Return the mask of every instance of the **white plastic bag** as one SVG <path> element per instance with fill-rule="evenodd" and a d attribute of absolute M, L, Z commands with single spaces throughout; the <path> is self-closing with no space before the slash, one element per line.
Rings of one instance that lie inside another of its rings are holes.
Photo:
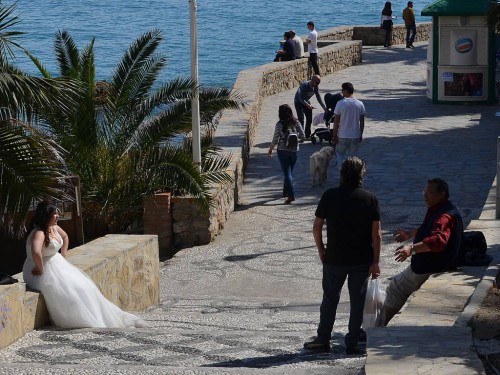
<path fill-rule="evenodd" d="M 378 327 L 383 325 L 382 310 L 386 295 L 385 291 L 382 287 L 378 278 L 374 279 L 370 278 L 368 281 L 367 291 L 365 299 L 363 314 L 363 321 L 362 326 L 364 330 L 374 327 Z"/>
<path fill-rule="evenodd" d="M 313 119 L 313 126 L 317 126 L 324 123 L 324 112 L 319 112 L 321 113 L 316 114 Z"/>

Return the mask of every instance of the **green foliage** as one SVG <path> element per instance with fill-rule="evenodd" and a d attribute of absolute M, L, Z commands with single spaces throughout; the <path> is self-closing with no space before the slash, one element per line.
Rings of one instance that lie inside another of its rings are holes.
<path fill-rule="evenodd" d="M 48 108 L 58 108 L 59 113 L 67 113 L 77 100 L 79 90 L 77 85 L 65 79 L 47 79 L 29 76 L 14 66 L 10 62 L 15 56 L 14 50 L 21 48 L 16 39 L 24 33 L 10 29 L 19 23 L 19 18 L 13 15 L 16 4 L 4 7 L 0 3 L 0 225 L 3 230 L 12 233 L 23 234 L 24 224 L 32 198 L 43 198 L 56 199 L 62 194 L 56 187 L 57 179 L 66 173 L 62 161 L 62 149 L 45 134 L 32 126 Z"/>
<path fill-rule="evenodd" d="M 145 194 L 168 191 L 194 197 L 201 207 L 207 209 L 212 202 L 208 191 L 212 182 L 228 182 L 232 179 L 226 171 L 231 155 L 222 155 L 212 146 L 205 144 L 201 170 L 193 163 L 189 144 L 180 141 L 191 128 L 191 101 L 197 83 L 187 78 L 178 78 L 165 83 L 158 83 L 159 76 L 166 65 L 166 57 L 156 52 L 163 37 L 158 29 L 143 34 L 132 43 L 117 66 L 109 82 L 95 82 L 94 40 L 80 52 L 67 31 L 59 31 L 56 36 L 55 51 L 61 78 L 77 80 L 83 87 L 84 95 L 69 112 L 54 110 L 44 114 L 44 130 L 51 133 L 56 141 L 67 151 L 65 158 L 69 170 L 81 178 L 84 228 L 88 236 L 114 231 L 122 231 L 142 215 L 142 200 Z M 212 89 L 199 88 L 201 117 L 211 124 L 224 108 L 238 108 L 242 106 L 241 98 L 224 88 Z M 52 78 L 35 57 L 30 56 L 46 79 Z"/>

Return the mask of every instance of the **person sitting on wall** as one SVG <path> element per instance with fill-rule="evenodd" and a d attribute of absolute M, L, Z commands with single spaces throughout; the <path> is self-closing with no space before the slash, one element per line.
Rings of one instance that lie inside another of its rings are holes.
<path fill-rule="evenodd" d="M 283 45 L 283 49 L 278 50 L 277 53 L 276 57 L 273 61 L 290 61 L 295 59 L 295 55 L 294 48 L 292 41 L 292 37 L 289 31 L 288 31 L 284 33 L 284 35 L 285 41 Z"/>
<path fill-rule="evenodd" d="M 301 38 L 297 35 L 296 34 L 294 30 L 290 30 L 289 32 L 291 35 L 291 40 L 293 44 L 294 48 L 295 58 L 299 59 L 304 57 L 304 43 Z"/>

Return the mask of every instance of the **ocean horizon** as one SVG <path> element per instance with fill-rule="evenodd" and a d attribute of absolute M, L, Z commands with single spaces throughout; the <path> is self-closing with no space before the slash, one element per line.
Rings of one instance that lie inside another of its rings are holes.
<path fill-rule="evenodd" d="M 158 51 L 166 56 L 169 63 L 160 78 L 163 82 L 176 77 L 190 75 L 190 39 L 189 0 L 169 0 L 167 4 L 158 0 L 143 2 L 127 0 L 82 1 L 68 0 L 18 0 L 15 13 L 22 20 L 15 28 L 26 33 L 17 40 L 20 44 L 38 58 L 54 76 L 58 75 L 54 51 L 54 37 L 59 30 L 67 30 L 81 51 L 95 36 L 94 47 L 97 79 L 109 79 L 128 46 L 142 34 L 152 29 L 161 29 L 164 40 Z M 284 31 L 294 29 L 299 36 L 307 36 L 306 22 L 313 20 L 318 31 L 345 25 L 378 25 L 385 1 L 357 0 L 341 0 L 330 2 L 284 0 L 278 4 L 270 0 L 258 0 L 251 2 L 239 0 L 198 0 L 197 24 L 198 28 L 199 80 L 202 85 L 231 87 L 240 71 L 272 61 Z M 15 64 L 28 73 L 38 75 L 38 70 L 23 53 L 17 50 Z M 394 24 L 402 24 L 401 14 L 408 1 L 392 1 Z M 430 22 L 432 18 L 419 16 L 421 11 L 431 0 L 415 1 L 414 8 L 417 22 Z M 4 0 L 2 6 L 8 6 L 14 2 Z"/>

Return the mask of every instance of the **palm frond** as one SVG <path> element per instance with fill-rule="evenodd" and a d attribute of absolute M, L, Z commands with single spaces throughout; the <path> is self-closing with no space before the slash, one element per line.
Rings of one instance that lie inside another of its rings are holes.
<path fill-rule="evenodd" d="M 67 113 L 71 110 L 72 106 L 76 104 L 80 88 L 76 82 L 64 79 L 47 79 L 28 76 L 16 68 L 9 66 L 4 66 L 0 71 L 0 107 L 6 107 L 21 118 L 28 118 L 30 114 L 36 115 L 44 111 L 50 111 L 55 107 Z"/>
<path fill-rule="evenodd" d="M 75 43 L 72 38 L 66 30 L 62 30 L 57 33 L 54 46 L 57 60 L 59 65 L 60 73 L 63 77 L 79 78 L 78 73 L 80 70 L 79 64 L 80 66 L 79 52 L 77 47 Z"/>
<path fill-rule="evenodd" d="M 13 47 L 21 48 L 19 44 L 15 40 L 15 38 L 25 33 L 18 31 L 14 31 L 8 30 L 18 24 L 20 20 L 18 16 L 11 16 L 16 8 L 17 4 L 15 3 L 5 7 L 0 7 L 0 64 L 7 64 L 9 60 L 14 58 Z"/>
<path fill-rule="evenodd" d="M 60 196 L 61 192 L 56 188 L 57 179 L 63 176 L 64 172 L 61 155 L 61 149 L 51 140 L 41 135 L 34 129 L 18 121 L 1 121 L 0 126 L 0 213 L 11 213 L 10 218 L 14 217 L 14 212 L 24 221 L 33 198 L 49 197 L 54 198 Z M 12 230 L 12 221 L 2 224 Z M 0 222 L 4 216 L 0 215 Z"/>
<path fill-rule="evenodd" d="M 35 65 L 40 72 L 44 78 L 52 78 L 52 76 L 49 71 L 48 71 L 40 60 L 33 55 L 27 50 L 25 49 L 24 51 L 25 53 Z"/>
<path fill-rule="evenodd" d="M 144 64 L 155 51 L 162 39 L 160 30 L 156 29 L 143 34 L 132 43 L 120 62 L 115 72 L 111 81 L 111 84 L 114 90 L 113 91 L 111 100 L 118 107 L 122 107 L 127 101 L 129 91 L 134 87 L 135 75 L 139 73 L 143 64 Z"/>

